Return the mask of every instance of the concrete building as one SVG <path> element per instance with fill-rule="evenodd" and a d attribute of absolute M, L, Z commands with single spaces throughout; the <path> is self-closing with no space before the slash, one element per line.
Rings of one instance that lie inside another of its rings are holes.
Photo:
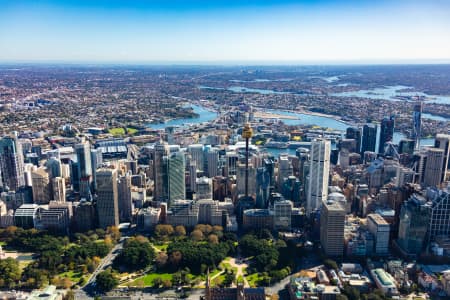
<path fill-rule="evenodd" d="M 289 200 L 282 200 L 280 201 L 276 201 L 273 206 L 273 214 L 274 218 L 273 222 L 275 231 L 276 230 L 290 230 L 291 228 L 291 218 L 293 207 L 293 203 Z"/>
<path fill-rule="evenodd" d="M 39 204 L 48 204 L 52 199 L 53 195 L 50 182 L 49 175 L 45 168 L 39 168 L 31 172 L 32 182 L 33 199 L 34 203 Z"/>
<path fill-rule="evenodd" d="M 423 182 L 426 187 L 434 187 L 438 186 L 442 183 L 441 179 L 443 171 L 443 167 L 445 159 L 444 150 L 437 148 L 429 148 L 427 151 L 427 157 L 424 174 Z"/>
<path fill-rule="evenodd" d="M 326 255 L 334 257 L 342 257 L 344 248 L 344 237 L 345 217 L 346 213 L 344 208 L 342 207 L 341 203 L 332 201 L 328 201 L 323 203 L 320 218 L 320 239 L 322 246 L 323 250 Z"/>
<path fill-rule="evenodd" d="M 212 179 L 207 177 L 200 177 L 202 178 L 197 178 L 196 183 L 196 195 L 195 199 L 197 200 L 208 199 L 213 199 L 212 186 Z"/>
<path fill-rule="evenodd" d="M 316 140 L 311 143 L 310 159 L 309 174 L 306 210 L 308 214 L 321 207 L 323 201 L 327 199 L 330 161 L 331 142 L 327 140 Z"/>
<path fill-rule="evenodd" d="M 163 202 L 167 201 L 168 197 L 167 171 L 167 169 L 164 157 L 167 157 L 169 154 L 169 148 L 167 143 L 163 142 L 155 143 L 153 154 L 153 165 L 154 195 L 154 199 L 158 201 L 163 201 Z"/>
<path fill-rule="evenodd" d="M 396 282 L 394 278 L 388 273 L 379 267 L 378 269 L 374 269 L 370 271 L 372 278 L 373 278 L 378 289 L 380 289 L 383 293 L 384 294 L 388 296 L 394 296 L 399 294 L 396 286 Z"/>
<path fill-rule="evenodd" d="M 437 134 L 435 138 L 435 143 L 434 148 L 438 148 L 443 150 L 443 156 L 444 154 L 443 162 L 441 170 L 441 182 L 442 182 L 447 179 L 446 178 L 446 172 L 448 168 L 450 161 L 449 162 L 450 152 L 450 135 L 446 134 Z"/>
<path fill-rule="evenodd" d="M 369 232 L 373 235 L 375 239 L 375 243 L 374 254 L 383 256 L 389 254 L 389 245 L 390 227 L 389 223 L 387 223 L 385 219 L 378 214 L 369 214 L 367 217 L 367 224 Z"/>
<path fill-rule="evenodd" d="M 59 202 L 65 202 L 66 200 L 66 194 L 65 179 L 61 177 L 57 177 L 53 178 L 51 183 L 52 187 L 53 195 L 52 200 Z"/>
<path fill-rule="evenodd" d="M 98 223 L 100 228 L 105 228 L 109 226 L 119 226 L 118 187 L 118 173 L 116 169 L 100 169 L 96 171 L 97 183 L 97 203 Z"/>
<path fill-rule="evenodd" d="M 131 222 L 132 218 L 132 194 L 131 187 L 132 189 L 131 180 L 131 172 L 119 177 L 118 182 L 118 194 L 119 216 L 119 222 Z"/>
<path fill-rule="evenodd" d="M 168 189 L 168 199 L 169 207 L 174 201 L 178 200 L 182 200 L 186 199 L 185 168 L 185 157 L 183 153 L 178 151 L 178 152 L 171 153 L 167 159 Z"/>
<path fill-rule="evenodd" d="M 20 227 L 26 229 L 35 228 L 38 222 L 39 205 L 35 204 L 24 204 L 17 208 L 14 214 L 14 222 L 15 226 Z"/>

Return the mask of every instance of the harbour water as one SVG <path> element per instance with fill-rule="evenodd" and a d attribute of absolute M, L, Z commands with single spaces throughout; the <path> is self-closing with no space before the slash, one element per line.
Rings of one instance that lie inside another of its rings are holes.
<path fill-rule="evenodd" d="M 153 129 L 163 129 L 170 126 L 185 126 L 188 124 L 195 124 L 212 121 L 212 120 L 216 119 L 218 115 L 217 112 L 216 112 L 209 110 L 202 106 L 198 105 L 188 105 L 192 107 L 194 112 L 199 115 L 199 117 L 193 118 L 174 119 L 164 123 L 154 124 L 148 124 L 148 128 L 149 127 Z"/>

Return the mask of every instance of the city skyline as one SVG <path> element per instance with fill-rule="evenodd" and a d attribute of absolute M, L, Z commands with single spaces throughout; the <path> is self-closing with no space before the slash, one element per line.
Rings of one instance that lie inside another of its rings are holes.
<path fill-rule="evenodd" d="M 0 62 L 74 62 L 176 64 L 327 64 L 448 63 L 450 50 L 450 20 L 448 13 L 450 5 L 444 1 L 378 1 L 374 3 L 369 1 L 247 1 L 243 4 L 238 1 L 131 1 L 28 1 L 3 1 L 0 16 Z"/>

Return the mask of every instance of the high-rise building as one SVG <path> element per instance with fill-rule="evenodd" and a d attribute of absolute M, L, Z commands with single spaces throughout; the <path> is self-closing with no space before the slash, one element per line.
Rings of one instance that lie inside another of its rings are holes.
<path fill-rule="evenodd" d="M 54 177 L 51 182 L 53 194 L 52 200 L 56 201 L 57 202 L 65 202 L 66 200 L 66 194 L 65 183 L 65 179 L 61 177 Z"/>
<path fill-rule="evenodd" d="M 61 161 L 58 158 L 52 157 L 49 159 L 48 159 L 45 165 L 47 168 L 50 178 L 62 177 Z"/>
<path fill-rule="evenodd" d="M 289 200 L 282 200 L 280 201 L 276 201 L 273 206 L 274 215 L 274 219 L 273 223 L 276 230 L 290 230 L 291 228 L 291 218 L 293 206 L 293 203 Z"/>
<path fill-rule="evenodd" d="M 401 208 L 399 220 L 399 227 L 397 244 L 405 253 L 419 255 L 423 248 L 430 220 L 430 210 L 426 200 L 426 199 L 419 195 L 414 194 L 405 202 L 404 202 Z"/>
<path fill-rule="evenodd" d="M 374 125 L 370 124 L 366 124 L 363 128 L 363 132 L 362 143 L 361 152 L 363 155 L 365 151 L 375 152 L 376 147 L 377 131 L 377 127 Z"/>
<path fill-rule="evenodd" d="M 443 149 L 435 148 L 429 148 L 427 151 L 427 157 L 424 174 L 423 182 L 425 186 L 430 187 L 434 187 L 438 186 L 442 183 L 442 179 L 441 181 L 443 170 L 445 157 Z"/>
<path fill-rule="evenodd" d="M 443 236 L 447 237 L 450 236 L 450 196 L 449 192 L 441 190 L 435 189 L 427 189 L 427 198 L 431 201 L 430 214 L 430 221 L 428 229 L 428 237 L 431 242 L 437 237 Z"/>
<path fill-rule="evenodd" d="M 236 179 L 237 187 L 237 194 L 240 195 L 245 195 L 245 183 L 246 165 L 242 163 L 239 163 L 237 169 Z M 256 170 L 251 163 L 248 166 L 248 193 L 250 197 L 256 194 Z"/>
<path fill-rule="evenodd" d="M 266 167 L 261 167 L 256 169 L 256 208 L 267 208 L 270 194 L 270 174 Z"/>
<path fill-rule="evenodd" d="M 131 180 L 131 176 L 129 172 L 123 176 L 120 176 L 118 180 L 118 194 L 119 216 L 119 222 L 130 222 L 132 218 L 132 201 Z"/>
<path fill-rule="evenodd" d="M 48 204 L 53 196 L 48 172 L 43 168 L 39 168 L 31 172 L 32 182 L 33 199 L 34 203 L 39 204 Z"/>
<path fill-rule="evenodd" d="M 389 117 L 391 118 L 384 118 L 381 122 L 380 129 L 380 133 L 379 146 L 378 153 L 384 153 L 384 148 L 386 143 L 388 142 L 392 142 L 393 138 L 395 122 L 395 120 L 394 116 Z"/>
<path fill-rule="evenodd" d="M 75 151 L 77 156 L 78 178 L 80 197 L 90 200 L 92 197 L 91 193 L 92 171 L 91 150 L 89 142 L 83 142 L 75 145 Z"/>
<path fill-rule="evenodd" d="M 98 222 L 100 228 L 105 228 L 109 226 L 119 226 L 118 182 L 118 173 L 116 169 L 98 169 L 96 173 L 97 179 L 97 204 Z"/>
<path fill-rule="evenodd" d="M 167 160 L 168 188 L 168 198 L 169 206 L 173 201 L 178 200 L 182 200 L 186 199 L 185 174 L 185 158 L 184 153 L 180 152 L 174 152 L 176 153 L 171 153 Z"/>
<path fill-rule="evenodd" d="M 103 161 L 102 152 L 98 149 L 91 149 L 91 155 L 92 175 L 92 187 L 95 192 L 96 189 L 96 170 L 102 165 Z"/>
<path fill-rule="evenodd" d="M 20 187 L 25 185 L 24 170 L 24 161 L 21 144 L 18 141 L 16 137 L 7 136 L 0 139 L 0 175 L 1 183 L 3 187 L 7 187 L 11 190 L 16 190 Z"/>
<path fill-rule="evenodd" d="M 206 151 L 207 171 L 208 177 L 212 178 L 219 175 L 219 153 L 217 148 L 209 148 L 207 152 Z"/>
<path fill-rule="evenodd" d="M 330 161 L 330 155 L 331 143 L 327 140 L 317 140 L 312 142 L 311 146 L 310 157 L 309 178 L 307 196 L 307 205 L 306 209 L 308 214 L 319 208 L 327 198 L 328 192 L 328 186 Z"/>
<path fill-rule="evenodd" d="M 374 253 L 381 256 L 389 254 L 389 246 L 390 226 L 387 222 L 381 215 L 377 214 L 369 214 L 367 217 L 367 224 L 369 232 L 374 236 L 375 240 L 375 249 Z"/>
<path fill-rule="evenodd" d="M 348 127 L 346 131 L 346 136 L 345 134 L 346 139 L 352 139 L 356 141 L 356 152 L 358 152 L 359 153 L 361 149 L 361 130 L 360 128 L 352 127 Z"/>
<path fill-rule="evenodd" d="M 191 160 L 195 161 L 196 163 L 197 169 L 200 171 L 204 171 L 204 146 L 201 144 L 191 144 L 193 145 L 189 145 L 187 150 L 188 152 L 191 156 Z"/>
<path fill-rule="evenodd" d="M 277 185 L 278 191 L 281 192 L 282 190 L 283 184 L 285 179 L 289 178 L 293 173 L 293 169 L 292 165 L 289 160 L 288 156 L 280 156 L 278 162 L 278 168 Z"/>
<path fill-rule="evenodd" d="M 196 200 L 211 199 L 212 199 L 212 179 L 207 177 L 200 177 L 202 178 L 197 178 L 196 183 Z"/>
<path fill-rule="evenodd" d="M 420 144 L 421 132 L 421 125 L 422 105 L 423 107 L 421 100 L 414 105 L 414 106 L 412 118 L 413 122 L 412 126 L 413 125 L 411 137 L 414 141 L 415 145 L 415 149 L 419 149 Z"/>
<path fill-rule="evenodd" d="M 167 170 L 166 162 L 164 157 L 167 157 L 169 154 L 169 148 L 167 143 L 163 142 L 160 142 L 155 144 L 153 156 L 153 167 L 154 189 L 154 199 L 158 201 L 167 201 L 168 197 Z"/>
<path fill-rule="evenodd" d="M 344 208 L 339 202 L 329 201 L 324 202 L 321 210 L 320 219 L 320 240 L 324 251 L 326 255 L 334 257 L 342 257 L 344 249 L 344 237 L 345 217 L 346 213 Z"/>
<path fill-rule="evenodd" d="M 450 155 L 450 146 L 449 148 L 450 142 L 450 135 L 446 134 L 437 134 L 435 140 L 435 148 L 438 148 L 443 150 L 444 157 L 443 161 L 443 165 L 441 171 L 441 182 L 445 180 L 446 178 L 446 172 L 448 168 L 450 161 L 449 159 Z"/>

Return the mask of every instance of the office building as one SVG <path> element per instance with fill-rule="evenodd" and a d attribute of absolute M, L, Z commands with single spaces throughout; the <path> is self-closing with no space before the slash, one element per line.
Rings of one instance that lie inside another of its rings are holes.
<path fill-rule="evenodd" d="M 281 192 L 283 186 L 284 180 L 289 178 L 289 176 L 293 175 L 293 169 L 292 165 L 289 160 L 288 156 L 280 156 L 278 160 L 278 166 L 277 185 L 278 191 Z"/>
<path fill-rule="evenodd" d="M 402 206 L 400 211 L 399 222 L 398 238 L 396 242 L 403 252 L 409 255 L 416 255 L 420 254 L 423 248 L 430 221 L 430 208 L 425 198 L 417 194 L 413 194 Z"/>
<path fill-rule="evenodd" d="M 376 148 L 377 132 L 377 126 L 372 124 L 365 124 L 363 128 L 363 132 L 361 149 L 361 153 L 363 154 L 367 151 L 371 152 L 375 152 Z"/>
<path fill-rule="evenodd" d="M 412 132 L 411 137 L 414 141 L 415 146 L 414 148 L 418 150 L 420 146 L 421 130 L 421 122 L 422 110 L 423 106 L 421 101 L 420 101 L 415 104 L 414 105 L 412 117 Z"/>
<path fill-rule="evenodd" d="M 200 177 L 202 178 L 197 178 L 196 183 L 196 195 L 195 199 L 198 200 L 207 199 L 211 199 L 213 198 L 212 187 L 212 179 L 207 177 Z"/>
<path fill-rule="evenodd" d="M 355 152 L 359 153 L 361 149 L 361 129 L 359 128 L 353 127 L 349 127 L 348 129 L 347 127 L 345 138 L 347 139 L 351 139 L 355 140 L 356 145 L 355 146 Z"/>
<path fill-rule="evenodd" d="M 35 228 L 38 222 L 38 217 L 39 205 L 35 204 L 23 204 L 19 208 L 18 207 L 14 213 L 14 225 L 18 227 L 20 227 L 24 229 L 28 229 Z"/>
<path fill-rule="evenodd" d="M 98 169 L 97 172 L 97 204 L 98 222 L 100 228 L 105 228 L 109 226 L 118 226 L 119 224 L 118 190 L 118 173 L 116 169 Z"/>
<path fill-rule="evenodd" d="M 184 153 L 180 152 L 171 153 L 167 159 L 168 189 L 168 199 L 169 207 L 173 201 L 186 199 L 185 168 L 185 158 Z"/>
<path fill-rule="evenodd" d="M 383 217 L 378 214 L 369 214 L 367 217 L 367 224 L 369 232 L 374 236 L 375 240 L 374 254 L 382 256 L 389 254 L 389 246 L 390 226 Z"/>
<path fill-rule="evenodd" d="M 217 148 L 208 148 L 208 151 L 206 152 L 207 170 L 207 174 L 209 178 L 212 178 L 219 175 L 219 152 Z"/>
<path fill-rule="evenodd" d="M 53 195 L 52 200 L 59 202 L 65 202 L 66 200 L 66 194 L 65 179 L 61 177 L 56 177 L 52 179 L 51 183 L 52 189 L 52 193 Z"/>
<path fill-rule="evenodd" d="M 391 118 L 384 118 L 381 122 L 380 129 L 380 133 L 379 146 L 378 153 L 383 154 L 385 149 L 385 145 L 387 142 L 391 142 L 393 141 L 393 137 L 395 124 L 395 120 L 394 116 L 389 117 Z"/>
<path fill-rule="evenodd" d="M 450 195 L 447 191 L 439 190 L 434 188 L 427 190 L 427 198 L 431 201 L 430 214 L 430 221 L 428 229 L 428 235 L 429 241 L 433 241 L 437 237 L 445 236 L 446 237 L 450 236 Z"/>
<path fill-rule="evenodd" d="M 331 142 L 327 140 L 317 140 L 312 142 L 310 154 L 309 177 L 307 192 L 307 203 L 306 207 L 307 213 L 308 214 L 321 207 L 323 201 L 327 199 L 330 161 Z"/>
<path fill-rule="evenodd" d="M 277 230 L 290 230 L 291 228 L 291 218 L 293 207 L 293 203 L 289 200 L 283 200 L 279 201 L 276 201 L 273 205 L 273 214 L 274 218 L 273 221 L 274 229 Z"/>
<path fill-rule="evenodd" d="M 167 169 L 165 158 L 169 155 L 169 148 L 167 143 L 163 142 L 159 142 L 154 145 L 153 160 L 153 165 L 154 193 L 154 200 L 161 201 L 165 202 L 168 198 Z"/>
<path fill-rule="evenodd" d="M 93 205 L 92 202 L 88 201 L 82 201 L 75 207 L 74 214 L 74 221 L 77 231 L 81 232 L 85 232 L 87 231 L 95 228 L 96 218 L 95 210 Z"/>
<path fill-rule="evenodd" d="M 344 249 L 344 235 L 345 219 L 346 213 L 344 208 L 340 202 L 328 201 L 324 202 L 321 210 L 320 219 L 320 239 L 324 253 L 329 256 L 336 257 L 342 257 Z"/>
<path fill-rule="evenodd" d="M 132 205 L 131 176 L 129 172 L 123 176 L 120 176 L 118 180 L 118 194 L 119 216 L 119 220 L 122 224 L 122 222 L 131 222 L 132 218 Z"/>
<path fill-rule="evenodd" d="M 450 154 L 450 146 L 449 148 L 450 142 L 450 135 L 446 134 L 437 134 L 435 138 L 435 143 L 434 147 L 437 148 L 442 149 L 443 151 L 444 156 L 443 161 L 443 165 L 441 171 L 441 182 L 442 182 L 447 179 L 446 178 L 446 173 L 450 162 L 449 158 Z"/>
<path fill-rule="evenodd" d="M 203 172 L 204 170 L 204 146 L 201 144 L 193 144 L 188 146 L 187 151 L 190 155 L 191 157 L 191 161 L 195 161 L 197 168 L 197 170 Z"/>
<path fill-rule="evenodd" d="M 426 153 L 426 157 L 427 157 L 425 166 L 423 182 L 425 187 L 434 187 L 439 186 L 442 182 L 441 180 L 442 176 L 445 158 L 444 151 L 443 149 L 435 148 L 429 148 Z"/>
<path fill-rule="evenodd" d="M 21 144 L 15 137 L 6 136 L 0 139 L 0 175 L 1 183 L 3 187 L 7 187 L 11 190 L 16 190 L 25 185 L 24 170 L 24 161 Z"/>
<path fill-rule="evenodd" d="M 48 204 L 53 197 L 53 193 L 50 182 L 49 175 L 45 168 L 39 168 L 31 172 L 32 182 L 33 202 L 37 204 Z"/>

